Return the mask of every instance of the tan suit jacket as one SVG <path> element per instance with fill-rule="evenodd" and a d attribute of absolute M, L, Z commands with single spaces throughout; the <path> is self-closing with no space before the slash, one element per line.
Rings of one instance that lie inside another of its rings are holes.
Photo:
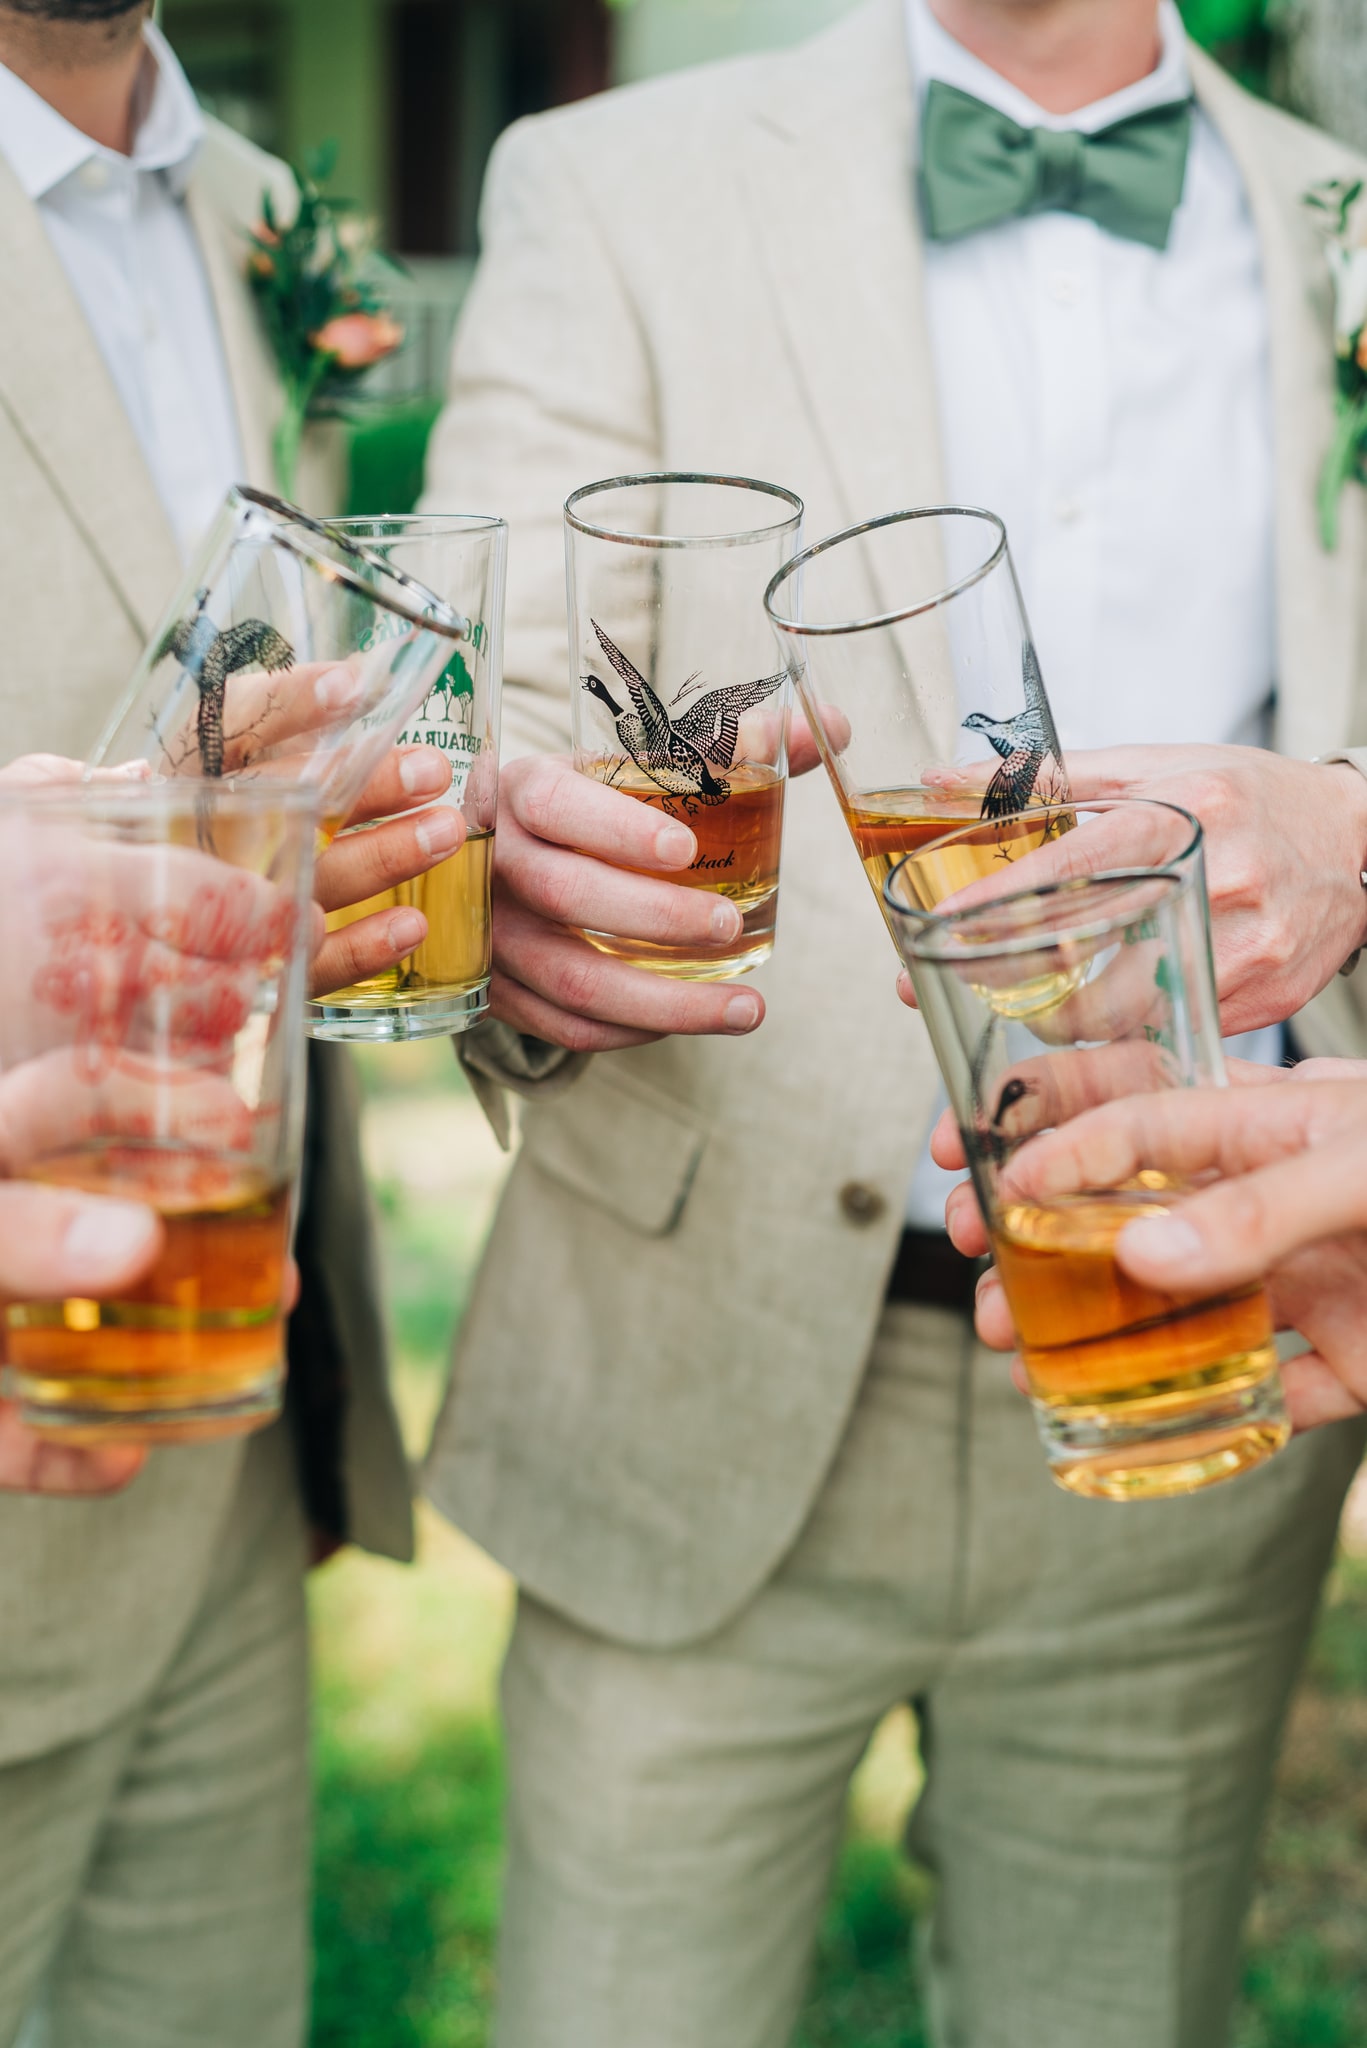
<path fill-rule="evenodd" d="M 0 759 L 43 749 L 83 758 L 183 571 L 170 528 L 117 393 L 34 208 L 0 159 L 0 236 L 6 295 L 0 318 L 0 600 L 4 653 L 0 671 Z M 0 1760 L 41 1752 L 104 1726 L 157 1678 L 198 1607 L 248 1446 L 242 1443 L 161 1452 L 125 1496 L 89 1503 L 0 1498 Z M 314 1192 L 301 1234 L 310 1333 L 346 1378 L 345 1477 L 351 1534 L 393 1556 L 412 1554 L 407 1472 L 385 1389 L 385 1361 L 349 1061 L 326 1048 L 331 1057 L 311 1062 Z M 288 206 L 293 187 L 283 166 L 213 122 L 187 195 L 222 328 L 249 482 L 271 484 L 270 436 L 280 400 L 273 365 L 243 277 L 242 230 L 256 219 L 268 183 Z M 335 509 L 336 454 L 314 441 L 304 487 L 321 510 Z"/>
<path fill-rule="evenodd" d="M 791 789 L 776 956 L 760 977 L 769 1019 L 747 1042 L 677 1040 L 597 1059 L 557 1099 L 535 1105 L 466 1321 L 428 1478 L 433 1498 L 545 1600 L 598 1629 L 643 1644 L 672 1645 L 716 1628 L 764 1583 L 806 1520 L 857 1398 L 936 1081 L 924 1030 L 896 1001 L 888 942 L 824 776 Z M 519 125 L 499 146 L 486 191 L 483 259 L 455 347 L 452 393 L 430 457 L 429 504 L 495 503 L 511 520 L 508 720 L 513 744 L 565 746 L 569 723 L 561 501 L 577 483 L 637 469 L 718 469 L 788 484 L 806 499 L 808 538 L 877 512 L 943 497 L 914 186 L 914 105 L 901 0 L 875 0 L 801 50 L 688 73 Z M 1327 557 L 1313 531 L 1314 476 L 1332 420 L 1329 280 L 1298 196 L 1313 179 L 1345 170 L 1346 151 L 1249 97 L 1193 51 L 1197 92 L 1242 167 L 1262 241 L 1273 330 L 1278 477 L 1279 745 L 1309 756 L 1367 732 L 1362 493 L 1351 493 L 1339 553 Z M 1314 1047 L 1367 1052 L 1367 1036 L 1345 984 L 1302 1033 Z"/>

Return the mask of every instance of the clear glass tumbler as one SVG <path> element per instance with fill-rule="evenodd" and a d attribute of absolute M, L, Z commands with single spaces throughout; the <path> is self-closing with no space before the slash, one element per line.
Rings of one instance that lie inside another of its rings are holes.
<path fill-rule="evenodd" d="M 777 918 L 790 697 L 762 605 L 765 584 L 799 541 L 802 501 L 781 487 L 745 479 L 689 474 L 658 474 L 607 480 L 573 492 L 565 508 L 575 760 L 579 770 L 689 825 L 699 845 L 691 870 L 671 879 L 730 898 L 742 912 L 743 930 L 731 947 L 703 952 L 586 930 L 592 945 L 643 968 L 684 979 L 730 979 L 759 965 L 772 952 Z"/>
<path fill-rule="evenodd" d="M 1211 1300 L 1183 1300 L 1135 1282 L 1117 1265 L 1114 1243 L 1127 1222 L 1168 1208 L 1183 1184 L 1153 1172 L 1058 1194 L 1031 1178 L 1030 1139 L 1107 1099 L 1181 1087 L 1222 1085 L 1224 1074 L 1198 825 L 1180 810 L 1169 811 L 1166 848 L 1155 845 L 1165 806 L 1114 807 L 1072 833 L 1031 855 L 1039 886 L 1004 895 L 1001 880 L 976 882 L 927 913 L 905 861 L 884 887 L 889 921 L 912 976 L 957 1121 L 1017 1333 L 1045 1452 L 1057 1483 L 1080 1495 L 1126 1502 L 1192 1491 L 1249 1470 L 1280 1450 L 1289 1435 L 1268 1301 L 1261 1286 L 1238 1288 Z"/>
<path fill-rule="evenodd" d="M 333 522 L 330 527 L 388 567 L 418 580 L 470 623 L 470 633 L 401 728 L 396 741 L 438 747 L 451 760 L 453 783 L 439 803 L 462 810 L 468 836 L 458 852 L 414 880 L 331 916 L 330 929 L 396 906 L 416 907 L 428 918 L 428 936 L 409 958 L 382 974 L 309 1005 L 309 1030 L 318 1039 L 393 1042 L 463 1032 L 487 1013 L 492 957 L 491 905 L 497 800 L 507 528 L 501 519 L 475 515 L 419 515 Z"/>
<path fill-rule="evenodd" d="M 0 926 L 13 972 L 0 996 L 0 1171 L 8 1177 L 146 1202 L 161 1214 L 165 1242 L 151 1273 L 116 1300 L 16 1301 L 7 1307 L 5 1390 L 34 1429 L 69 1440 L 177 1441 L 246 1433 L 280 1412 L 291 1223 L 300 1161 L 304 1084 L 303 1010 L 313 938 L 311 891 L 316 833 L 312 790 L 262 784 L 241 790 L 187 780 L 130 784 L 105 780 L 0 789 Z"/>
<path fill-rule="evenodd" d="M 326 837 L 341 829 L 377 764 L 473 633 L 473 623 L 402 571 L 377 559 L 335 530 L 264 494 L 238 486 L 228 497 L 88 760 L 93 767 L 144 761 L 159 777 L 308 784 Z"/>
<path fill-rule="evenodd" d="M 1002 521 L 993 513 L 963 506 L 906 509 L 837 533 L 802 551 L 773 577 L 764 599 L 859 856 L 881 906 L 883 884 L 899 859 L 967 820 L 1003 820 L 994 840 L 994 860 L 1008 860 L 1038 841 L 1038 821 L 1019 822 L 1019 814 L 1042 808 L 1054 812 L 1053 832 L 1066 828 L 1067 773 Z"/>

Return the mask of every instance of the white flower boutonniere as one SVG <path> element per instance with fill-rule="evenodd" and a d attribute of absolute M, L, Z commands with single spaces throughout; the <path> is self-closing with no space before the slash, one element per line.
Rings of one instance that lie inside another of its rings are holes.
<path fill-rule="evenodd" d="M 1317 498 L 1320 535 L 1326 549 L 1332 550 L 1337 543 L 1339 502 L 1346 483 L 1364 478 L 1367 461 L 1367 217 L 1367 208 L 1358 207 L 1364 188 L 1363 181 L 1328 180 L 1311 188 L 1303 197 L 1325 237 L 1327 258 L 1334 287 L 1334 341 L 1336 364 L 1335 430 L 1321 473 Z"/>

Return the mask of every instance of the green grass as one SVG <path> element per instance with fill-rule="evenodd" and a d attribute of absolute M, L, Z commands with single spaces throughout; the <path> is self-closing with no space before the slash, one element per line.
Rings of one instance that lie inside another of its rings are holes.
<path fill-rule="evenodd" d="M 318 1664 L 316 1990 L 313 2048 L 485 2048 L 493 1986 L 501 1844 L 501 1772 L 495 1681 L 512 1616 L 512 1590 L 502 1573 L 430 1513 L 422 1516 L 420 1565 L 409 1570 L 347 1555 L 314 1576 L 313 1601 Z M 1260 1869 L 1234 2048 L 1363 2048 L 1367 2041 L 1367 1565 L 1367 1559 L 1345 1556 L 1336 1569 L 1290 1729 Z M 398 1353 L 401 1406 L 412 1445 L 424 1442 L 440 1394 L 448 1344 L 486 1230 L 500 1169 L 445 1044 L 371 1052 L 361 1062 Z M 906 1710 L 885 1723 L 854 1784 L 847 1844 L 819 1940 L 812 1987 L 794 2048 L 929 2048 L 916 1981 L 915 1929 L 931 1895 L 896 1847 L 919 1780 Z"/>

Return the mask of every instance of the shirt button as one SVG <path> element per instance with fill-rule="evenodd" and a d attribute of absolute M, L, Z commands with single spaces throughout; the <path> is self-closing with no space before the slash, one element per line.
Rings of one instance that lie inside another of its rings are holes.
<path fill-rule="evenodd" d="M 85 190 L 93 193 L 102 192 L 106 187 L 109 181 L 108 169 L 102 161 L 92 158 L 83 165 L 78 174 L 80 183 Z"/>
<path fill-rule="evenodd" d="M 1052 274 L 1048 282 L 1048 293 L 1057 305 L 1071 307 L 1077 303 L 1080 295 L 1078 281 L 1075 276 L 1061 271 Z"/>
<path fill-rule="evenodd" d="M 1071 525 L 1076 523 L 1084 516 L 1084 507 L 1080 499 L 1076 497 L 1064 496 L 1055 501 L 1054 516 L 1058 524 Z"/>
<path fill-rule="evenodd" d="M 874 1188 L 860 1182 L 850 1182 L 840 1189 L 838 1199 L 840 1208 L 846 1220 L 857 1227 L 867 1227 L 878 1221 L 887 1212 L 886 1198 Z"/>

